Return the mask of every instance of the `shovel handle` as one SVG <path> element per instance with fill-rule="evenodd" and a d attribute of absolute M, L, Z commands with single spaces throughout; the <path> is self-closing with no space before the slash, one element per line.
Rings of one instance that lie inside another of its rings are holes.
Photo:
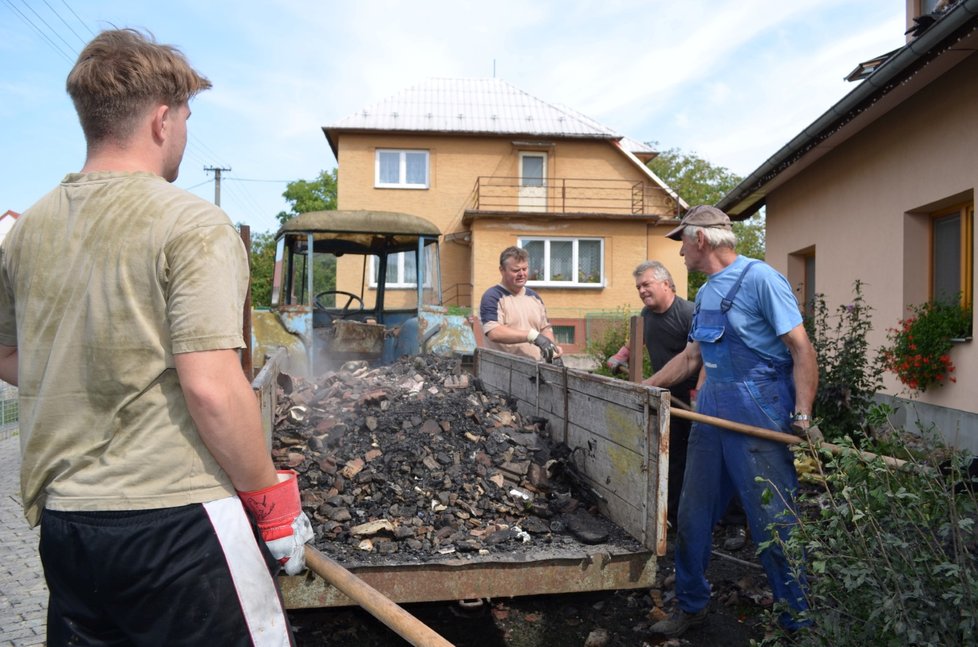
<path fill-rule="evenodd" d="M 344 594 L 412 645 L 416 647 L 453 647 L 452 644 L 394 602 L 351 572 L 307 543 L 305 549 L 306 566 L 328 583 Z"/>
<path fill-rule="evenodd" d="M 799 444 L 805 441 L 801 438 L 794 435 L 707 415 L 678 407 L 672 407 L 670 411 L 670 415 L 723 428 L 744 434 L 789 444 Z"/>
<path fill-rule="evenodd" d="M 744 434 L 788 444 L 799 444 L 807 441 L 794 435 L 698 413 L 679 406 L 670 408 L 670 415 L 723 428 Z M 888 456 L 883 456 L 859 450 L 860 455 L 867 460 L 879 458 L 892 467 L 903 467 L 907 461 Z M 827 449 L 834 454 L 838 455 L 855 450 L 825 442 L 820 442 L 817 447 Z"/>

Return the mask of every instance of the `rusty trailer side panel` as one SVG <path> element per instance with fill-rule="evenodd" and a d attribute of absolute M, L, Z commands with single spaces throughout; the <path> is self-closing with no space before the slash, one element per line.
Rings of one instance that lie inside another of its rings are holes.
<path fill-rule="evenodd" d="M 288 358 L 288 352 L 286 348 L 280 347 L 267 358 L 262 368 L 251 384 L 259 402 L 267 449 L 272 450 L 272 438 L 275 422 L 275 414 L 277 407 L 277 397 L 278 379 Z"/>
<path fill-rule="evenodd" d="M 486 561 L 453 558 L 435 562 L 381 566 L 349 567 L 351 572 L 395 602 L 402 603 L 480 599 L 651 587 L 656 575 L 656 558 L 647 551 L 623 552 L 600 551 L 589 553 L 554 555 L 552 550 L 523 554 L 523 559 Z M 295 576 L 279 578 L 287 608 L 291 609 L 348 606 L 355 604 L 347 596 L 319 578 Z"/>
<path fill-rule="evenodd" d="M 475 373 L 487 390 L 506 392 L 515 398 L 521 414 L 548 418 L 554 440 L 566 443 L 573 451 L 575 465 L 581 478 L 601 502 L 601 513 L 642 543 L 643 549 L 630 550 L 609 544 L 559 549 L 534 547 L 504 555 L 461 557 L 456 555 L 421 563 L 398 563 L 396 554 L 387 565 L 342 565 L 396 603 L 477 599 L 652 587 L 656 577 L 656 557 L 665 554 L 666 479 L 668 455 L 668 405 L 668 393 L 571 369 L 546 365 L 485 349 L 476 350 Z M 349 598 L 320 578 L 281 576 L 280 581 L 287 609 L 354 605 Z M 275 395 L 279 363 L 270 361 L 252 385 L 260 396 L 265 424 L 274 423 Z"/>
<path fill-rule="evenodd" d="M 545 417 L 549 420 L 554 440 L 564 442 L 573 450 L 574 462 L 579 472 L 602 502 L 602 513 L 661 557 L 666 551 L 669 401 L 667 391 L 591 374 L 578 370 L 539 363 L 492 350 L 478 349 L 476 356 L 476 373 L 486 388 L 507 393 L 516 399 L 518 410 L 524 415 Z"/>

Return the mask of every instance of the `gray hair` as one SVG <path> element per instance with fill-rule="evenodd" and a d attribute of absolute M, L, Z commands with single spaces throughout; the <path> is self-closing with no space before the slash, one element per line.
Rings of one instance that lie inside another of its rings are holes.
<path fill-rule="evenodd" d="M 529 260 L 529 254 L 525 249 L 515 246 L 510 246 L 502 251 L 500 255 L 500 267 L 504 266 L 506 261 L 511 258 L 519 263 L 524 262 Z"/>
<path fill-rule="evenodd" d="M 633 272 L 633 276 L 636 280 L 649 271 L 652 270 L 653 279 L 657 281 L 667 281 L 670 288 L 675 292 L 676 288 L 673 278 L 670 272 L 661 262 L 654 260 L 647 260 L 638 265 Z"/>
<path fill-rule="evenodd" d="M 697 232 L 702 231 L 705 239 L 711 248 L 715 249 L 721 247 L 735 248 L 737 241 L 736 235 L 733 230 L 715 227 L 701 227 L 693 225 L 686 225 L 683 230 L 682 236 L 695 241 Z"/>

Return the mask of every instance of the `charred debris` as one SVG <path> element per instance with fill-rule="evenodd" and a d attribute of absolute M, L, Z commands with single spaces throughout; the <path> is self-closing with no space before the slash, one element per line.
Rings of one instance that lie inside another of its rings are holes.
<path fill-rule="evenodd" d="M 452 557 L 472 559 L 529 550 L 564 549 L 582 545 L 609 544 L 629 550 L 641 550 L 639 543 L 598 512 L 594 496 L 574 467 L 573 450 L 552 440 L 547 419 L 524 417 L 504 394 L 490 393 L 454 359 L 422 354 L 378 367 L 355 361 L 310 381 L 281 374 L 272 451 L 276 466 L 297 471 L 303 505 L 315 528 L 315 547 L 350 565 L 398 562 L 424 562 Z"/>

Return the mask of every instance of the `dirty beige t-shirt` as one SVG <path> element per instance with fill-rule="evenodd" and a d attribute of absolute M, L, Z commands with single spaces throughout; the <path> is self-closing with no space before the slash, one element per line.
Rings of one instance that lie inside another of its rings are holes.
<path fill-rule="evenodd" d="M 204 502 L 234 494 L 231 482 L 204 445 L 189 414 L 173 363 L 174 353 L 243 347 L 241 314 L 248 283 L 248 265 L 244 247 L 231 222 L 219 208 L 148 173 L 69 174 L 60 185 L 23 214 L 4 241 L 0 253 L 0 344 L 18 347 L 23 502 L 29 523 L 37 525 L 42 508 L 71 511 L 148 509 Z"/>
<path fill-rule="evenodd" d="M 480 303 L 480 317 L 485 339 L 485 347 L 540 361 L 542 356 L 539 347 L 529 342 L 510 344 L 493 342 L 487 335 L 491 330 L 501 325 L 519 329 L 532 329 L 543 331 L 551 328 L 542 298 L 530 288 L 524 287 L 515 295 L 500 283 L 485 291 Z"/>

